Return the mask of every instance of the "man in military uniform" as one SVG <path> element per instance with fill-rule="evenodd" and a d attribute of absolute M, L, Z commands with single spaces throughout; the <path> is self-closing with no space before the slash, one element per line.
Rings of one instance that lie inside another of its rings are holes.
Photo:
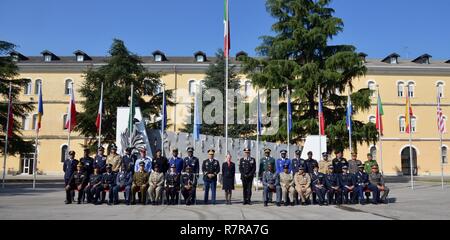
<path fill-rule="evenodd" d="M 328 166 L 332 164 L 328 157 L 328 153 L 327 152 L 323 152 L 322 155 L 322 161 L 319 162 L 319 172 L 324 173 L 322 174 L 326 174 L 328 171 Z"/>
<path fill-rule="evenodd" d="M 352 152 L 350 161 L 349 159 L 348 161 L 348 165 L 349 173 L 352 174 L 356 174 L 358 171 L 358 166 L 361 165 L 362 165 L 362 161 L 358 160 L 357 158 L 357 154 L 356 152 Z"/>
<path fill-rule="evenodd" d="M 77 164 L 77 169 L 71 176 L 65 188 L 66 192 L 66 204 L 71 204 L 72 202 L 72 191 L 77 190 L 78 192 L 78 199 L 77 203 L 80 205 L 84 194 L 84 189 L 88 182 L 88 177 L 86 172 L 83 168 L 83 164 L 81 162 Z"/>
<path fill-rule="evenodd" d="M 136 192 L 139 192 L 141 197 L 142 203 L 144 205 L 146 205 L 147 190 L 148 186 L 149 179 L 149 175 L 150 174 L 145 171 L 145 163 L 146 162 L 142 161 L 139 164 L 139 169 L 135 173 L 133 176 L 133 181 L 131 190 L 132 192 L 132 203 L 130 204 L 135 205 L 136 203 Z"/>
<path fill-rule="evenodd" d="M 339 174 L 335 173 L 334 166 L 330 165 L 327 173 L 325 177 L 326 177 L 326 181 L 328 196 L 328 204 L 338 204 L 338 206 L 341 202 L 341 187 L 340 178 Z"/>
<path fill-rule="evenodd" d="M 119 193 L 120 191 L 124 191 L 125 195 L 125 201 L 128 206 L 130 204 L 130 200 L 132 179 L 132 171 L 127 167 L 125 163 L 122 163 L 120 170 L 116 175 L 116 183 L 114 187 L 113 188 L 113 201 L 114 205 L 120 204 L 119 203 Z"/>
<path fill-rule="evenodd" d="M 170 166 L 174 165 L 176 166 L 176 170 L 177 174 L 181 174 L 182 170 L 183 172 L 183 167 L 184 163 L 183 159 L 178 156 L 178 152 L 179 153 L 177 148 L 174 148 L 172 151 L 172 156 L 169 160 L 169 164 Z"/>
<path fill-rule="evenodd" d="M 140 151 L 140 157 L 136 160 L 135 165 L 135 172 L 138 172 L 140 168 L 140 162 L 144 162 L 144 169 L 146 173 L 150 174 L 150 173 L 152 169 L 152 160 L 151 158 L 147 156 L 147 150 L 144 148 L 143 147 Z"/>
<path fill-rule="evenodd" d="M 106 167 L 106 171 L 107 172 L 103 173 L 101 187 L 97 189 L 101 192 L 101 200 L 100 204 L 104 202 L 105 202 L 106 195 L 106 191 L 108 191 L 109 192 L 108 197 L 108 205 L 111 205 L 113 202 L 113 187 L 115 186 L 116 182 L 116 175 L 112 170 L 112 165 L 107 163 Z"/>
<path fill-rule="evenodd" d="M 295 191 L 294 186 L 294 180 L 293 176 L 289 173 L 289 166 L 285 164 L 284 168 L 284 172 L 280 174 L 279 173 L 279 177 L 280 185 L 285 206 L 289 206 L 290 201 L 292 206 L 294 205 L 294 200 L 293 195 Z"/>
<path fill-rule="evenodd" d="M 301 158 L 301 150 L 296 150 L 295 152 L 295 156 L 296 156 L 291 162 L 291 168 L 290 168 L 294 173 L 298 172 L 298 168 L 301 166 L 305 167 L 305 160 Z"/>
<path fill-rule="evenodd" d="M 379 171 L 378 165 L 374 165 L 373 164 L 371 173 L 369 175 L 369 182 L 373 185 L 377 187 L 379 192 L 383 192 L 381 199 L 376 200 L 380 203 L 384 203 L 386 204 L 388 203 L 387 198 L 388 195 L 390 190 L 389 189 L 385 184 L 383 176 Z"/>
<path fill-rule="evenodd" d="M 117 146 L 114 144 L 112 144 L 111 147 L 111 151 L 110 155 L 107 156 L 107 164 L 111 164 L 112 166 L 112 172 L 117 173 L 120 169 L 122 161 L 121 155 L 117 154 Z"/>
<path fill-rule="evenodd" d="M 158 205 L 161 203 L 162 191 L 164 187 L 164 173 L 161 172 L 158 164 L 153 165 L 154 169 L 150 175 L 149 180 L 149 184 L 148 193 L 150 197 L 151 204 L 154 205 Z"/>
<path fill-rule="evenodd" d="M 195 202 L 194 201 L 194 194 L 196 190 L 197 182 L 197 177 L 192 173 L 191 169 L 192 169 L 191 165 L 188 164 L 185 169 L 185 171 L 182 175 L 181 178 L 181 194 L 182 194 L 185 201 L 186 205 L 190 205 Z"/>
<path fill-rule="evenodd" d="M 275 165 L 276 162 L 274 158 L 270 156 L 271 153 L 271 149 L 267 148 L 264 149 L 264 154 L 265 156 L 260 159 L 259 170 L 258 177 L 259 175 L 259 180 L 262 181 L 262 177 L 264 172 L 268 169 L 268 165 L 276 166 Z"/>
<path fill-rule="evenodd" d="M 299 170 L 294 176 L 295 189 L 298 194 L 299 196 L 300 194 L 301 204 L 305 205 L 309 204 L 309 201 L 311 193 L 311 189 L 310 187 L 311 183 L 311 179 L 310 175 L 306 172 L 304 167 L 299 167 Z"/>
<path fill-rule="evenodd" d="M 204 191 L 205 189 L 204 198 L 204 204 L 208 204 L 209 193 L 209 189 L 211 189 L 212 197 L 212 203 L 215 204 L 216 202 L 216 196 L 217 176 L 220 171 L 220 165 L 218 160 L 214 159 L 214 155 L 215 151 L 211 148 L 208 152 L 208 159 L 204 160 L 202 166 L 203 177 L 204 183 Z"/>
<path fill-rule="evenodd" d="M 358 174 L 355 174 L 356 184 L 355 190 L 357 194 L 358 197 L 359 195 L 360 204 L 364 205 L 365 204 L 364 195 L 364 191 L 368 188 L 371 192 L 372 190 L 373 198 L 372 203 L 377 205 L 377 200 L 379 196 L 379 192 L 377 186 L 374 185 L 369 182 L 369 178 L 368 174 L 364 172 L 364 166 L 360 164 Z"/>
<path fill-rule="evenodd" d="M 71 177 L 73 173 L 77 170 L 78 160 L 75 159 L 75 151 L 69 151 L 68 156 L 69 154 L 69 158 L 65 160 L 63 166 L 64 176 L 65 186 L 67 186 Z"/>
<path fill-rule="evenodd" d="M 356 181 L 354 174 L 350 173 L 349 172 L 349 167 L 344 165 L 342 168 L 341 180 L 341 184 L 342 194 L 344 198 L 344 204 L 349 204 L 355 203 L 357 194 L 354 194 L 355 189 Z M 349 195 L 350 193 L 354 193 L 353 194 L 350 201 L 349 200 Z"/>
<path fill-rule="evenodd" d="M 250 149 L 245 147 L 244 152 L 244 157 L 239 160 L 239 170 L 241 175 L 241 179 L 243 184 L 243 196 L 244 200 L 243 204 L 245 205 L 247 204 L 251 205 L 252 185 L 256 170 L 256 160 L 252 157 L 250 155 Z"/>
<path fill-rule="evenodd" d="M 313 172 L 314 166 L 314 165 L 318 165 L 318 161 L 312 158 L 313 157 L 313 153 L 314 152 L 310 151 L 307 153 L 308 157 L 305 161 L 304 167 L 306 172 L 310 174 Z"/>
<path fill-rule="evenodd" d="M 100 146 L 98 149 L 98 152 L 96 156 L 95 155 L 94 164 L 94 168 L 99 168 L 100 170 L 100 174 L 103 174 L 106 170 L 106 161 L 107 157 L 104 154 L 104 147 Z"/>
<path fill-rule="evenodd" d="M 132 155 L 132 149 L 131 147 L 127 147 L 125 151 L 125 153 L 123 157 L 122 158 L 122 164 L 128 169 L 125 171 L 128 171 L 132 173 L 134 173 L 136 157 L 133 153 Z"/>
<path fill-rule="evenodd" d="M 364 170 L 367 174 L 371 173 L 372 166 L 377 165 L 378 165 L 375 159 L 374 161 L 373 158 L 372 154 L 368 153 L 367 156 L 367 161 L 364 162 Z"/>
<path fill-rule="evenodd" d="M 82 164 L 83 162 L 84 168 L 86 171 L 88 176 L 92 174 L 93 174 L 94 170 L 94 159 L 88 155 L 90 155 L 90 151 L 89 148 L 85 148 L 84 151 L 84 155 L 83 157 L 79 159 Z"/>
<path fill-rule="evenodd" d="M 292 171 L 291 166 L 291 160 L 285 156 L 287 155 L 287 150 L 281 150 L 280 152 L 281 158 L 277 159 L 276 164 L 276 173 L 278 174 L 282 172 L 283 172 L 284 165 L 289 165 L 289 173 L 293 172 Z"/>
<path fill-rule="evenodd" d="M 170 205 L 174 205 L 178 204 L 179 197 L 180 183 L 180 174 L 178 174 L 175 164 L 172 164 L 168 173 L 165 177 L 166 183 L 166 194 L 167 204 Z"/>
<path fill-rule="evenodd" d="M 321 207 L 324 203 L 324 205 L 328 205 L 326 201 L 325 200 L 325 196 L 327 191 L 326 186 L 326 178 L 324 173 L 320 172 L 319 171 L 319 167 L 316 165 L 314 165 L 313 172 L 311 175 L 311 185 L 313 196 L 313 203 L 316 204 L 316 196 L 317 198 L 318 196 L 319 200 L 318 202 Z"/>
<path fill-rule="evenodd" d="M 154 171 L 154 166 L 157 164 L 159 167 L 160 172 L 164 174 L 165 175 L 169 169 L 169 163 L 168 159 L 164 156 L 161 155 L 162 153 L 160 149 L 157 149 L 155 153 L 155 158 L 154 156 L 152 163 L 153 169 Z"/>
<path fill-rule="evenodd" d="M 279 174 L 276 174 L 273 169 L 272 165 L 268 164 L 268 168 L 263 174 L 263 181 L 262 179 L 263 187 L 263 196 L 264 206 L 266 207 L 268 206 L 269 196 L 269 192 L 276 192 L 276 204 L 277 206 L 281 206 L 281 193 L 280 178 Z"/>
<path fill-rule="evenodd" d="M 336 157 L 332 160 L 332 162 L 334 169 L 334 173 L 340 174 L 341 172 L 342 174 L 342 166 L 346 165 L 348 166 L 347 160 L 344 157 L 343 159 L 342 151 L 338 150 L 336 150 L 335 153 Z"/>
<path fill-rule="evenodd" d="M 191 170 L 190 168 L 191 173 L 196 174 L 200 173 L 199 172 L 199 159 L 193 155 L 194 153 L 194 149 L 193 147 L 189 147 L 186 149 L 187 153 L 187 157 L 185 157 L 183 161 L 184 161 L 183 166 L 183 171 L 186 171 L 186 167 L 189 166 L 190 166 Z"/>
<path fill-rule="evenodd" d="M 101 192 L 97 189 L 101 187 L 102 177 L 102 176 L 100 173 L 100 168 L 96 167 L 98 168 L 94 168 L 94 173 L 89 176 L 89 181 L 85 189 L 85 192 L 87 196 L 87 203 L 97 203 L 99 197 L 96 193 Z"/>

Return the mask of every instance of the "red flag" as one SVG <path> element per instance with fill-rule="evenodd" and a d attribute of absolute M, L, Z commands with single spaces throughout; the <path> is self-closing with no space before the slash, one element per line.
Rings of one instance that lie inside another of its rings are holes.
<path fill-rule="evenodd" d="M 228 0 L 224 0 L 224 56 L 227 57 L 229 56 L 230 46 L 230 30 L 229 11 L 229 7 Z"/>
<path fill-rule="evenodd" d="M 97 113 L 96 124 L 95 122 L 97 130 L 98 131 L 99 131 L 101 122 L 102 114 L 102 109 L 103 101 L 102 97 L 101 97 L 99 105 L 98 114 Z"/>
<path fill-rule="evenodd" d="M 322 99 L 321 98 L 321 97 L 319 92 L 319 104 L 318 109 L 319 127 L 319 132 L 320 136 L 326 135 L 325 134 L 325 123 L 323 111 Z"/>
<path fill-rule="evenodd" d="M 11 93 L 10 94 L 8 108 L 9 115 L 8 116 L 8 126 L 7 133 L 9 138 L 11 138 L 13 134 L 13 129 L 14 121 L 13 112 L 12 103 L 13 105 Z"/>
<path fill-rule="evenodd" d="M 66 126 L 65 126 L 68 130 L 70 132 L 73 130 L 76 125 L 76 109 L 74 97 L 73 83 L 72 82 L 72 86 L 70 89 L 70 100 L 69 104 L 68 113 L 67 117 Z"/>

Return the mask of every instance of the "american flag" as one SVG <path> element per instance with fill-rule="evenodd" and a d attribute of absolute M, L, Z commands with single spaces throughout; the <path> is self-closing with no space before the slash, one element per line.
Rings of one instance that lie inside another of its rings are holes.
<path fill-rule="evenodd" d="M 444 118 L 440 102 L 440 97 L 438 94 L 437 99 L 437 121 L 438 131 L 441 133 L 443 133 L 445 129 Z"/>

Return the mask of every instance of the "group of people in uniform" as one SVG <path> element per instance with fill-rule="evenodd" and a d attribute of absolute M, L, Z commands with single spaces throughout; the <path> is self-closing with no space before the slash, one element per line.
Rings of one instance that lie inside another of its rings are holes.
<path fill-rule="evenodd" d="M 184 159 L 180 158 L 178 149 L 174 148 L 169 159 L 161 154 L 161 150 L 157 150 L 153 158 L 149 157 L 145 148 L 139 150 L 139 155 L 133 154 L 133 148 L 127 148 L 124 155 L 120 156 L 117 152 L 117 146 L 112 143 L 110 154 L 106 156 L 103 147 L 99 147 L 97 153 L 94 158 L 90 157 L 90 151 L 86 147 L 83 157 L 76 161 L 74 151 L 70 151 L 63 165 L 66 196 L 65 204 L 70 204 L 75 201 L 75 193 L 78 192 L 77 203 L 108 204 L 119 204 L 119 193 L 123 192 L 126 205 L 143 204 L 159 205 L 164 203 L 170 205 L 180 204 L 183 198 L 185 205 L 197 204 L 196 189 L 201 170 L 202 174 L 204 194 L 203 204 L 216 204 L 216 194 L 217 184 L 220 179 L 224 191 L 226 204 L 230 205 L 235 184 L 236 166 L 230 154 L 226 154 L 226 158 L 221 167 L 218 160 L 214 158 L 215 150 L 208 150 L 208 158 L 203 161 L 200 167 L 200 160 L 194 156 L 194 148 L 190 147 L 186 149 L 187 155 Z M 243 205 L 252 205 L 252 190 L 255 177 L 261 182 L 263 187 L 263 201 L 265 207 L 272 201 L 272 194 L 276 195 L 275 204 L 280 206 L 317 204 L 321 205 L 367 203 L 371 194 L 373 204 L 386 203 L 389 191 L 384 182 L 383 176 L 379 171 L 376 161 L 368 154 L 368 160 L 364 163 L 357 159 L 357 154 L 352 152 L 352 159 L 347 161 L 339 150 L 335 152 L 336 157 L 330 162 L 327 153 L 323 153 L 321 162 L 314 159 L 312 152 L 308 152 L 308 159 L 302 159 L 300 150 L 295 151 L 296 158 L 288 159 L 286 150 L 280 151 L 280 158 L 276 160 L 272 157 L 270 148 L 264 149 L 264 155 L 259 162 L 259 172 L 257 173 L 257 160 L 252 157 L 249 147 L 242 150 L 244 155 L 237 163 L 243 190 Z"/>

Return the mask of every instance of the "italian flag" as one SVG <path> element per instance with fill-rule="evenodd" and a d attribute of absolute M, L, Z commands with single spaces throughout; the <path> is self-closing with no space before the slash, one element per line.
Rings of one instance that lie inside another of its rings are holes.
<path fill-rule="evenodd" d="M 383 136 L 383 128 L 382 117 L 384 114 L 381 98 L 379 94 L 378 95 L 377 105 L 376 116 L 376 129 L 379 130 L 381 136 L 382 134 Z"/>
<path fill-rule="evenodd" d="M 225 57 L 229 57 L 230 43 L 230 33 L 229 14 L 229 9 L 228 0 L 224 0 L 224 55 Z"/>
<path fill-rule="evenodd" d="M 73 83 L 71 84 L 70 93 L 70 100 L 68 110 L 67 120 L 65 126 L 68 130 L 68 132 L 71 132 L 74 128 L 76 125 L 76 109 L 74 95 Z"/>
<path fill-rule="evenodd" d="M 103 90 L 101 93 L 101 96 L 99 104 L 98 112 L 95 124 L 97 129 L 97 131 L 99 131 L 101 126 L 102 115 L 103 101 Z"/>

